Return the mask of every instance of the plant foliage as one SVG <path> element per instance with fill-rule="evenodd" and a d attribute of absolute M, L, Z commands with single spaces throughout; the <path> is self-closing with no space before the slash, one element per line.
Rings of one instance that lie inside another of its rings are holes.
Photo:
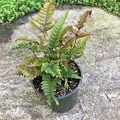
<path fill-rule="evenodd" d="M 78 22 L 75 26 L 65 26 L 63 27 L 64 24 L 68 14 L 68 10 L 66 10 L 62 17 L 54 24 L 53 23 L 52 16 L 54 12 L 54 4 L 53 0 L 47 0 L 47 1 L 41 9 L 38 14 L 36 18 L 37 19 L 33 19 L 30 21 L 33 26 L 40 32 L 40 36 L 37 36 L 39 40 L 35 40 L 28 37 L 21 37 L 16 40 L 21 41 L 17 45 L 12 46 L 12 50 L 28 49 L 32 51 L 33 55 L 30 55 L 25 58 L 23 64 L 17 66 L 18 72 L 19 70 L 18 75 L 21 75 L 25 77 L 30 80 L 32 80 L 37 77 L 40 76 L 42 77 L 41 87 L 44 93 L 44 94 L 47 98 L 48 103 L 50 104 L 53 99 L 55 100 L 56 104 L 59 104 L 54 94 L 56 89 L 56 85 L 61 83 L 61 82 L 65 80 L 65 86 L 63 87 L 67 88 L 67 82 L 69 78 L 71 78 L 80 79 L 80 78 L 76 73 L 76 71 L 72 69 L 68 63 L 69 63 L 70 59 L 75 59 L 81 57 L 83 53 L 85 46 L 86 41 L 88 38 L 89 34 L 87 33 L 83 33 L 81 32 L 81 28 L 83 28 L 84 24 L 85 23 L 87 18 L 91 15 L 91 11 L 86 11 L 81 17 Z M 49 33 L 50 30 L 50 35 Z"/>
<path fill-rule="evenodd" d="M 120 16 L 120 1 L 118 0 L 64 0 L 64 2 L 67 2 L 73 4 L 80 4 L 92 6 L 96 6 L 102 8 L 104 8 L 113 14 Z"/>
<path fill-rule="evenodd" d="M 0 3 L 0 23 L 4 23 L 9 22 L 9 23 L 18 18 L 30 12 L 32 12 L 36 10 L 39 10 L 42 6 L 46 0 L 1 0 Z M 106 9 L 110 12 L 116 15 L 120 16 L 120 1 L 118 0 L 55 0 L 55 5 L 58 6 L 64 3 L 65 2 L 73 4 L 81 4 L 85 5 L 96 6 L 101 7 Z"/>
<path fill-rule="evenodd" d="M 41 8 L 43 4 L 46 0 L 0 0 L 0 23 L 4 23 L 9 22 L 9 23 L 13 21 L 15 19 L 19 18 L 19 17 L 24 15 L 30 12 L 32 12 Z"/>

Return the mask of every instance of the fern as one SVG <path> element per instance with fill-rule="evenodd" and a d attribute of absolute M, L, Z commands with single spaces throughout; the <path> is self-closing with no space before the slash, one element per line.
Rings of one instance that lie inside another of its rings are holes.
<path fill-rule="evenodd" d="M 71 79 L 80 79 L 80 76 L 78 76 L 75 70 L 76 69 L 71 68 L 69 64 L 70 59 L 75 59 L 81 57 L 83 53 L 85 46 L 85 44 L 88 38 L 89 34 L 87 33 L 83 33 L 81 32 L 81 28 L 83 28 L 84 24 L 87 19 L 91 14 L 91 11 L 86 11 L 81 17 L 77 24 L 74 26 L 69 25 L 65 27 L 63 27 L 64 24 L 68 14 L 68 10 L 66 10 L 62 17 L 56 22 L 53 25 L 52 16 L 54 12 L 54 0 L 47 0 L 43 7 L 39 12 L 36 19 L 31 19 L 31 24 L 40 31 L 40 35 L 39 35 L 37 40 L 27 37 L 20 37 L 16 40 L 20 42 L 12 47 L 12 50 L 28 49 L 33 53 L 26 56 L 28 57 L 24 58 L 23 64 L 17 66 L 18 74 L 23 76 L 30 80 L 32 80 L 37 77 L 39 76 L 43 79 L 39 86 L 41 86 L 42 89 L 44 94 L 47 98 L 47 102 L 51 105 L 51 102 L 54 100 L 58 106 L 59 103 L 56 97 L 55 98 L 55 93 L 57 84 L 61 84 L 64 83 L 64 94 L 66 94 L 66 92 L 68 85 L 68 80 Z M 50 29 L 50 33 L 49 35 L 49 31 Z"/>

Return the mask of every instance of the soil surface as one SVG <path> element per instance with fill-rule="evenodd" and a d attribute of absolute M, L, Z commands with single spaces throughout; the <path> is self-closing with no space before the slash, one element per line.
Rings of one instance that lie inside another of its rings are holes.
<path fill-rule="evenodd" d="M 65 81 L 63 81 L 65 80 L 61 81 L 61 84 L 57 84 L 57 86 L 54 94 L 55 94 L 56 97 L 60 97 L 65 95 L 71 92 L 77 87 L 80 82 L 80 79 L 76 79 L 70 78 L 68 80 L 68 85 L 65 90 Z M 41 81 L 42 83 L 42 77 L 38 77 L 34 79 L 32 83 L 33 83 L 35 89 L 41 94 L 43 94 L 43 91 L 41 87 L 42 86 Z M 78 65 L 73 62 L 71 60 L 70 62 L 69 65 L 70 63 L 70 68 L 76 71 L 76 74 L 81 77 L 82 80 L 82 78 L 80 68 L 77 66 Z"/>

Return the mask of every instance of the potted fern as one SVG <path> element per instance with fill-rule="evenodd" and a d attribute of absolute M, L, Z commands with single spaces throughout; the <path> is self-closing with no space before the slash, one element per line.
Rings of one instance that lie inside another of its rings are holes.
<path fill-rule="evenodd" d="M 45 96 L 47 103 L 51 106 L 52 110 L 59 112 L 64 112 L 69 110 L 75 105 L 77 98 L 77 93 L 81 82 L 82 76 L 82 72 L 79 66 L 74 60 L 82 56 L 86 41 L 88 38 L 89 34 L 87 33 L 81 33 L 81 27 L 82 29 L 86 20 L 90 15 L 92 11 L 86 11 L 81 17 L 76 26 L 71 26 L 71 25 L 63 27 L 64 24 L 68 14 L 68 10 L 66 10 L 62 17 L 57 21 L 58 22 L 53 23 L 52 16 L 54 12 L 54 0 L 47 0 L 43 7 L 40 10 L 36 18 L 37 19 L 31 19 L 31 23 L 40 33 L 37 40 L 30 39 L 29 37 L 20 37 L 16 40 L 20 41 L 18 44 L 13 46 L 12 49 L 13 50 L 27 49 L 31 50 L 33 54 L 32 55 L 28 54 L 26 58 L 25 57 L 23 63 L 18 66 L 17 67 L 18 73 L 16 74 L 24 76 L 26 78 L 31 81 L 33 87 L 37 93 L 41 96 L 41 95 Z"/>

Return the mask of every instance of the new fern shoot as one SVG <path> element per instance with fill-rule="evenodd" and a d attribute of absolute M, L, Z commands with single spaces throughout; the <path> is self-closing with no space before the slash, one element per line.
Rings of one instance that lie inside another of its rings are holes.
<path fill-rule="evenodd" d="M 29 49 L 33 54 L 26 57 L 21 65 L 17 66 L 18 74 L 23 76 L 27 78 L 29 80 L 33 80 L 37 77 L 42 77 L 41 88 L 43 92 L 47 99 L 48 104 L 51 105 L 51 100 L 55 100 L 56 104 L 60 104 L 59 103 L 55 95 L 56 88 L 57 84 L 61 84 L 64 80 L 64 94 L 66 94 L 66 89 L 68 85 L 68 79 L 70 78 L 79 79 L 81 78 L 77 75 L 75 70 L 71 69 L 71 68 L 68 63 L 72 59 L 76 59 L 82 56 L 85 46 L 85 44 L 90 34 L 86 33 L 82 33 L 81 30 L 83 28 L 87 18 L 91 15 L 91 11 L 86 11 L 81 17 L 76 25 L 74 26 L 68 25 L 70 26 L 63 27 L 64 24 L 68 14 L 68 10 L 66 10 L 62 16 L 57 22 L 53 23 L 52 17 L 55 9 L 54 2 L 54 0 L 47 0 L 43 7 L 40 10 L 36 18 L 31 20 L 30 22 L 34 28 L 40 32 L 40 36 L 37 36 L 39 40 L 35 40 L 31 38 L 24 36 L 25 37 L 20 37 L 16 40 L 20 41 L 18 44 L 13 46 L 11 50 Z M 50 34 L 48 33 L 50 30 Z"/>

